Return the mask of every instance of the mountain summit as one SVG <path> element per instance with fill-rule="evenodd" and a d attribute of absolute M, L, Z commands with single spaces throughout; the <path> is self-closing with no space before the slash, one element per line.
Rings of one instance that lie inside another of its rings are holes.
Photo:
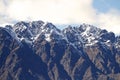
<path fill-rule="evenodd" d="M 120 78 L 120 38 L 118 35 L 117 38 L 113 32 L 109 32 L 106 30 L 98 28 L 92 25 L 87 24 L 83 24 L 78 26 L 74 26 L 70 25 L 66 28 L 62 30 L 59 30 L 54 24 L 50 23 L 46 23 L 42 21 L 38 21 L 28 22 L 21 21 L 12 26 L 11 25 L 7 25 L 4 27 L 0 27 L 0 80 L 119 80 Z"/>

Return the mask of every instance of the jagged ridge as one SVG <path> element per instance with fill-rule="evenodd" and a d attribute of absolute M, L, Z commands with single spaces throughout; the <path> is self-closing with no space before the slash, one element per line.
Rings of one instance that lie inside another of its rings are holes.
<path fill-rule="evenodd" d="M 57 29 L 52 23 L 46 23 L 42 21 L 24 22 L 23 21 L 17 23 L 13 26 L 8 26 L 8 25 L 4 28 L 0 28 L 0 79 L 5 80 L 58 80 L 110 80 L 112 79 L 119 80 L 120 66 L 120 48 L 119 44 L 120 38 L 115 36 L 113 32 L 109 32 L 93 26 L 92 25 L 84 24 L 77 26 L 71 26 L 71 25 L 66 28 L 62 30 Z"/>

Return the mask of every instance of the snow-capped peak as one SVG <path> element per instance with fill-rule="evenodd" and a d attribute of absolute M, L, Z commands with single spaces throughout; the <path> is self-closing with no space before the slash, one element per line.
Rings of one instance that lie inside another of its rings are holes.
<path fill-rule="evenodd" d="M 26 22 L 20 21 L 22 22 L 19 22 L 13 26 L 13 29 L 16 33 L 19 39 L 21 40 L 25 39 L 33 42 L 42 34 L 43 35 L 44 33 L 45 39 L 46 41 L 50 42 L 51 40 L 51 35 L 53 35 L 53 33 L 58 34 L 60 33 L 60 30 L 55 27 L 52 23 L 40 21 Z"/>
<path fill-rule="evenodd" d="M 16 33 L 19 40 L 31 41 L 31 43 L 32 43 L 38 39 L 40 35 L 44 36 L 43 39 L 49 42 L 51 42 L 53 40 L 58 40 L 63 39 L 67 41 L 69 43 L 77 45 L 77 46 L 81 44 L 82 45 L 83 45 L 87 46 L 96 44 L 100 41 L 104 42 L 109 43 L 108 41 L 110 41 L 114 42 L 114 33 L 108 32 L 105 30 L 103 30 L 101 29 L 88 24 L 83 24 L 76 27 L 76 26 L 69 25 L 68 27 L 62 30 L 60 30 L 54 25 L 52 23 L 40 21 L 26 22 L 20 21 L 22 22 L 19 22 L 13 26 L 13 29 L 15 33 Z"/>
<path fill-rule="evenodd" d="M 105 42 L 107 43 L 109 40 L 113 42 L 114 42 L 114 37 L 115 37 L 114 33 L 108 32 L 104 32 L 106 31 L 101 29 L 88 24 L 83 24 L 78 27 L 70 26 L 69 27 L 64 29 L 63 32 L 64 36 L 65 34 L 69 42 L 77 44 L 79 42 L 80 42 L 86 46 L 90 46 L 96 44 L 100 41 Z M 112 38 L 110 38 L 111 35 Z M 104 37 L 105 36 L 107 37 Z"/>

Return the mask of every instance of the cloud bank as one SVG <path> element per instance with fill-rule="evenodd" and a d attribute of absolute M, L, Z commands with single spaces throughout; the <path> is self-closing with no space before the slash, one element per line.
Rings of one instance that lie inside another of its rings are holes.
<path fill-rule="evenodd" d="M 10 1 L 5 0 L 1 0 L 0 3 L 1 7 L 0 8 L 0 24 L 9 23 L 11 23 L 15 21 L 28 20 L 40 20 L 52 22 L 56 24 L 66 24 L 77 23 L 75 24 L 83 23 L 92 24 L 99 27 L 106 29 L 109 31 L 112 31 L 116 33 L 116 34 L 120 33 L 120 30 L 118 29 L 120 26 L 120 13 L 119 11 L 114 9 L 110 9 L 107 13 L 102 13 L 98 11 L 92 6 L 93 0 L 8 0 Z"/>

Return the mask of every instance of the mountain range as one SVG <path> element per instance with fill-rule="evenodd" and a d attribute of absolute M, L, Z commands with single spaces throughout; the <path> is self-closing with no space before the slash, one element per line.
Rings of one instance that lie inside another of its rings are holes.
<path fill-rule="evenodd" d="M 40 21 L 36 21 L 28 22 L 22 21 L 17 23 L 12 26 L 11 25 L 7 25 L 4 27 L 0 27 L 0 80 L 120 80 L 120 36 L 116 36 L 113 32 L 109 32 L 105 29 L 101 29 L 92 25 L 86 24 L 76 25 L 78 26 L 69 25 L 65 28 L 62 30 L 58 29 L 54 24 L 48 22 L 44 22 L 39 20 Z"/>

